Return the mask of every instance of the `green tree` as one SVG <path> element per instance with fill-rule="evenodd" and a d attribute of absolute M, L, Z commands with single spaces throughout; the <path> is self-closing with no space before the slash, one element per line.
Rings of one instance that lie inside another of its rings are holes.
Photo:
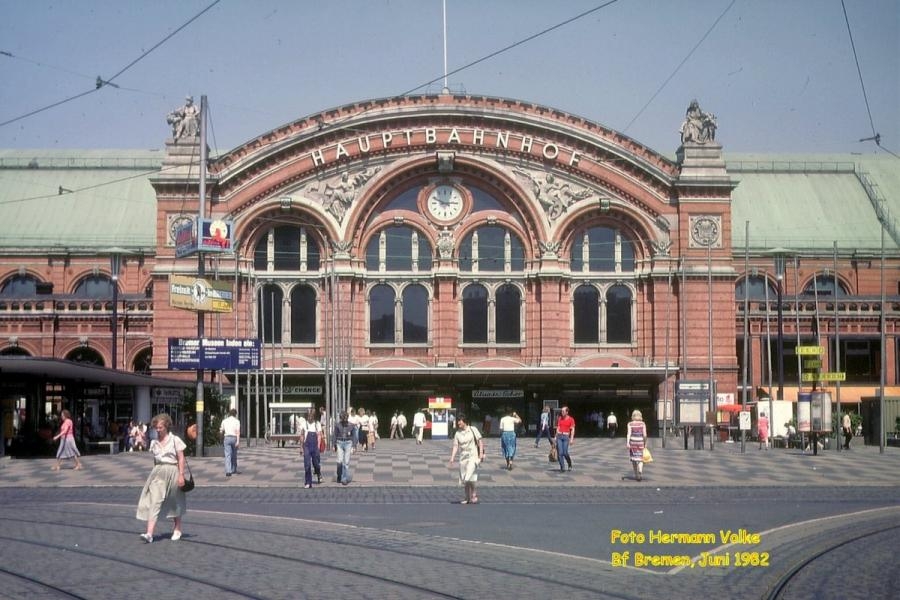
<path fill-rule="evenodd" d="M 205 447 L 219 445 L 218 432 L 219 426 L 227 412 L 228 405 L 219 392 L 218 387 L 204 386 L 204 401 L 203 442 Z M 196 390 L 186 390 L 184 396 L 182 407 L 182 411 L 186 418 L 186 428 L 196 422 L 195 402 Z M 196 455 L 196 441 L 190 440 L 185 435 L 184 440 L 187 445 L 187 451 L 190 456 Z"/>

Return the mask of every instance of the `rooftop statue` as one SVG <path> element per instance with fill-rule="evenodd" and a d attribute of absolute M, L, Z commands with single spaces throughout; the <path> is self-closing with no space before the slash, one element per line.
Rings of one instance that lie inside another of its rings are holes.
<path fill-rule="evenodd" d="M 690 142 L 698 144 L 704 144 L 715 141 L 715 136 L 717 125 L 715 114 L 705 112 L 700 108 L 697 100 L 695 98 L 690 104 L 686 112 L 685 119 L 680 129 L 682 145 Z"/>
<path fill-rule="evenodd" d="M 183 106 L 173 111 L 167 115 L 167 122 L 172 128 L 172 137 L 177 141 L 184 137 L 198 137 L 200 130 L 200 112 L 199 107 L 195 105 L 191 96 L 187 96 Z"/>

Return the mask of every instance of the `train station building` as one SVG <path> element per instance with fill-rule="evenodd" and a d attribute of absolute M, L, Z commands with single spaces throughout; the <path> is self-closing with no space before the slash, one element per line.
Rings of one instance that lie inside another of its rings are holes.
<path fill-rule="evenodd" d="M 173 367 L 173 346 L 190 339 L 259 340 L 260 362 L 205 371 L 205 381 L 233 397 L 252 434 L 272 403 L 309 403 L 335 410 L 348 405 L 376 410 L 384 426 L 395 409 L 410 414 L 435 398 L 447 398 L 476 422 L 514 408 L 533 426 L 544 403 L 567 405 L 586 432 L 593 416 L 614 412 L 622 422 L 637 408 L 654 431 L 674 415 L 672 403 L 678 381 L 713 381 L 721 403 L 778 395 L 789 401 L 813 383 L 852 405 L 877 392 L 884 372 L 890 394 L 899 394 L 897 328 L 900 317 L 900 236 L 894 216 L 900 214 L 900 168 L 895 157 L 876 155 L 735 155 L 721 145 L 729 127 L 692 102 L 670 148 L 652 149 L 614 130 L 557 109 L 506 98 L 444 94 L 365 100 L 288 122 L 208 161 L 203 170 L 200 129 L 175 126 L 161 151 L 0 150 L 0 356 L 63 359 L 159 377 L 162 385 L 147 393 L 97 391 L 97 420 L 147 418 L 172 391 L 165 381 L 191 381 L 197 372 Z M 74 400 L 63 393 L 48 397 L 20 385 L 13 360 L 0 375 L 6 437 L 21 414 L 36 422 Z M 844 373 L 843 379 L 806 381 L 800 347 L 822 347 L 817 373 Z M 204 244 L 203 254 L 184 253 L 180 236 L 192 230 Z M 200 334 L 194 301 L 205 310 Z"/>

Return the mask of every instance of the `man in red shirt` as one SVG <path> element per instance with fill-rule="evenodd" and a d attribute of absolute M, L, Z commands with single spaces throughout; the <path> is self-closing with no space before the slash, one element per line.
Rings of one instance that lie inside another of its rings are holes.
<path fill-rule="evenodd" d="M 574 442 L 575 434 L 575 421 L 569 414 L 569 407 L 563 406 L 561 410 L 561 414 L 557 422 L 557 437 L 556 435 L 558 454 L 558 458 L 561 472 L 572 471 L 572 461 L 569 455 L 569 446 Z"/>

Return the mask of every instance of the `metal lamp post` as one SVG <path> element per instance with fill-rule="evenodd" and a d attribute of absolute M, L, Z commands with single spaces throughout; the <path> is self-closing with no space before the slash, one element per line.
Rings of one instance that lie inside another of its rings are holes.
<path fill-rule="evenodd" d="M 775 267 L 777 286 L 777 365 L 778 382 L 777 400 L 781 401 L 784 400 L 784 342 L 783 319 L 783 296 L 785 265 L 785 255 L 782 253 L 775 253 Z"/>
<path fill-rule="evenodd" d="M 118 252 L 114 252 L 110 254 L 110 265 L 112 285 L 112 316 L 111 327 L 112 333 L 111 364 L 112 370 L 117 370 L 118 366 L 118 338 L 118 297 L 119 293 L 118 286 L 118 281 L 121 268 L 122 258 L 122 254 Z"/>

